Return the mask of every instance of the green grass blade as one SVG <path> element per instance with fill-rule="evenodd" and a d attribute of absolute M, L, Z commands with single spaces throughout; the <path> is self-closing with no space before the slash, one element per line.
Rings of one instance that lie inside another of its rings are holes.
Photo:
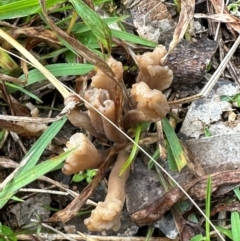
<path fill-rule="evenodd" d="M 171 166 L 176 166 L 179 172 L 183 167 L 185 167 L 187 163 L 184 152 L 176 134 L 175 131 L 174 131 L 166 118 L 162 119 L 163 130 L 165 134 L 169 144 L 169 148 L 170 148 L 172 153 L 169 153 L 169 155 L 173 154 L 172 155 L 173 158 L 169 159 L 170 160 L 175 162 L 173 163 L 168 164 Z"/>
<path fill-rule="evenodd" d="M 28 152 L 25 156 L 24 159 L 25 159 L 29 160 L 25 166 L 23 167 L 19 173 L 24 173 L 28 171 L 35 166 L 40 157 L 47 146 L 60 130 L 65 123 L 67 119 L 65 116 L 64 118 L 51 124 L 47 129 L 35 143 Z"/>
<path fill-rule="evenodd" d="M 93 1 L 95 6 L 102 4 L 106 2 L 109 2 L 113 0 L 95 0 Z"/>
<path fill-rule="evenodd" d="M 157 148 L 152 156 L 152 158 L 152 159 L 150 159 L 148 163 L 148 167 L 149 171 L 155 164 L 153 160 L 152 160 L 153 158 L 156 162 L 159 158 L 160 152 L 159 147 L 157 147 Z"/>
<path fill-rule="evenodd" d="M 202 234 L 197 234 L 199 235 L 195 235 L 192 239 L 191 237 L 190 241 L 203 241 L 204 240 L 204 236 L 203 238 Z"/>
<path fill-rule="evenodd" d="M 149 225 L 148 230 L 146 237 L 144 241 L 149 241 L 153 235 L 153 233 L 155 229 L 155 227 L 150 226 Z"/>
<path fill-rule="evenodd" d="M 21 86 L 6 82 L 7 83 L 5 83 L 8 88 L 9 92 L 9 93 L 13 93 L 17 91 L 20 91 L 24 93 L 30 97 L 36 100 L 41 103 L 42 103 L 41 99 L 40 99 L 35 95 L 29 91 L 21 87 Z"/>
<path fill-rule="evenodd" d="M 55 76 L 59 76 L 78 75 L 83 75 L 89 72 L 94 69 L 94 66 L 90 64 L 79 64 L 65 63 L 63 64 L 54 64 L 43 66 L 47 69 Z M 39 71 L 40 70 L 35 69 L 30 71 L 29 70 L 28 81 L 27 85 L 29 85 L 45 79 L 47 78 Z M 23 75 L 19 77 L 20 80 L 24 80 L 25 78 L 25 76 Z"/>
<path fill-rule="evenodd" d="M 147 40 L 133 34 L 129 33 L 119 30 L 114 29 L 110 29 L 113 37 L 120 39 L 127 42 L 130 42 L 134 44 L 140 44 L 146 46 L 153 47 L 153 48 L 157 46 L 157 43 Z M 85 33 L 86 35 L 89 30 L 89 27 L 85 25 L 81 24 L 76 24 L 76 28 L 74 27 L 72 32 L 79 35 Z M 125 15 L 120 18 L 112 17 L 111 18 L 103 19 L 103 21 L 107 24 L 109 24 L 122 20 L 121 18 L 123 18 L 125 19 Z M 84 38 L 88 36 L 81 35 L 80 38 L 84 39 Z M 94 41 L 96 42 L 95 39 Z M 99 47 L 98 45 L 97 47 Z"/>
<path fill-rule="evenodd" d="M 23 199 L 19 198 L 16 196 L 12 196 L 11 200 L 13 200 L 19 202 L 25 202 Z"/>
<path fill-rule="evenodd" d="M 58 156 L 50 159 L 39 164 L 35 166 L 30 170 L 23 172 L 22 172 L 16 177 L 8 183 L 6 185 L 0 193 L 0 207 L 1 209 L 14 194 L 17 190 L 23 187 L 49 172 L 61 164 L 66 158 L 71 151 L 68 152 L 65 152 Z"/>
<path fill-rule="evenodd" d="M 84 34 L 80 34 L 76 35 L 77 39 L 84 45 L 86 46 L 93 51 L 93 49 L 99 49 L 99 42 L 94 34 L 90 31 L 86 32 Z M 113 42 L 112 47 L 114 44 Z"/>
<path fill-rule="evenodd" d="M 108 51 L 110 54 L 111 50 L 112 38 L 111 31 L 108 26 L 98 15 L 95 11 L 94 11 L 82 1 L 80 0 L 70 0 L 76 11 L 97 38 Z"/>
<path fill-rule="evenodd" d="M 240 220 L 239 213 L 237 212 L 232 212 L 231 215 L 231 221 L 232 231 L 233 241 L 239 241 L 240 239 Z"/>
<path fill-rule="evenodd" d="M 75 35 L 76 34 L 84 33 L 90 31 L 90 29 L 86 24 L 82 23 L 77 23 L 73 26 L 72 31 Z M 123 16 L 115 17 L 110 17 L 102 19 L 107 25 L 111 24 L 116 23 L 119 21 L 121 21 L 129 17 L 130 16 L 124 15 Z"/>
<path fill-rule="evenodd" d="M 209 176 L 208 179 L 207 187 L 206 200 L 206 204 L 205 202 L 206 207 L 206 211 L 205 213 L 208 219 L 210 219 L 210 215 L 211 203 L 211 197 L 212 187 L 211 176 Z M 206 219 L 205 221 L 205 225 L 206 237 L 206 241 L 210 241 L 210 224 Z"/>
<path fill-rule="evenodd" d="M 35 166 L 46 147 L 50 142 L 56 135 L 65 123 L 67 119 L 66 116 L 59 121 L 52 123 L 51 125 L 41 136 L 35 143 L 28 152 L 23 159 L 20 164 L 21 166 L 17 170 L 13 178 L 18 178 L 19 175 L 26 173 L 31 170 Z M 4 183 L 3 187 L 4 186 L 3 190 L 5 190 L 4 188 L 10 183 L 12 182 L 7 177 L 6 181 L 2 182 Z M 2 203 L 3 206 L 6 203 Z M 1 196 L 1 192 L 0 192 L 0 198 Z M 7 202 L 6 198 L 5 201 Z"/>
<path fill-rule="evenodd" d="M 120 171 L 119 176 L 121 176 L 124 172 L 131 164 L 134 159 L 136 155 L 138 150 L 138 147 L 135 143 L 132 148 L 132 150 L 130 154 L 130 155 L 127 160 L 123 166 Z M 134 142 L 138 144 L 139 142 L 140 137 L 142 129 L 142 126 L 141 125 L 137 125 L 135 128 L 135 135 Z"/>
<path fill-rule="evenodd" d="M 122 40 L 136 44 L 139 44 L 151 47 L 155 48 L 158 44 L 154 42 L 147 40 L 132 34 L 125 32 L 119 30 L 111 29 L 112 35 L 113 37 L 118 38 Z"/>
<path fill-rule="evenodd" d="M 53 52 L 47 53 L 39 57 L 38 60 L 42 60 L 49 59 L 57 57 L 62 54 L 68 51 L 68 49 L 66 48 L 62 48 L 60 49 L 54 50 Z"/>
<path fill-rule="evenodd" d="M 18 1 L 7 4 L 0 7 L 0 20 L 17 18 L 27 16 L 32 14 L 36 12 L 39 8 L 38 0 L 21 0 L 23 1 Z"/>
<path fill-rule="evenodd" d="M 215 227 L 218 231 L 222 233 L 232 240 L 233 240 L 232 231 L 226 228 L 221 227 L 219 226 L 215 226 Z"/>
<path fill-rule="evenodd" d="M 168 165 L 170 169 L 170 170 L 174 171 L 178 170 L 178 167 L 176 163 L 175 158 L 172 151 L 171 147 L 168 141 L 166 141 L 165 146 L 166 146 L 167 154 Z"/>
<path fill-rule="evenodd" d="M 13 1 L 10 3 L 0 6 L 0 20 L 2 20 L 18 18 L 32 15 L 41 11 L 38 0 L 22 0 L 18 1 Z M 58 3 L 62 3 L 66 1 L 67 0 L 47 0 L 46 2 L 47 8 L 48 8 Z"/>
<path fill-rule="evenodd" d="M 1 224 L 1 221 L 0 223 L 0 241 L 17 241 L 17 238 L 14 236 L 16 236 L 12 229 L 9 227 Z"/>
<path fill-rule="evenodd" d="M 240 191 L 239 187 L 237 187 L 233 190 L 238 199 L 239 201 L 240 199 Z"/>

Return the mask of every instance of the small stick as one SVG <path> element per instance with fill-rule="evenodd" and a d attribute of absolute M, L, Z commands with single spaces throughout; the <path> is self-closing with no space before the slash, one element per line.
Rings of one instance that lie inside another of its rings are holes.
<path fill-rule="evenodd" d="M 92 235 L 84 235 L 84 236 L 80 234 L 68 234 L 66 235 L 70 238 L 72 238 L 76 241 L 77 240 L 86 241 L 90 240 L 99 241 L 145 241 L 146 239 L 146 237 L 133 237 L 123 236 L 125 237 L 117 236 L 112 236 Z M 63 236 L 60 234 L 44 233 L 40 233 L 39 232 L 38 237 L 41 238 L 45 240 L 63 240 Z M 147 240 L 152 241 L 179 241 L 179 238 L 173 240 L 165 237 L 157 237 L 153 238 L 153 237 Z M 17 240 L 33 240 L 31 236 L 26 234 L 21 234 L 16 236 Z"/>

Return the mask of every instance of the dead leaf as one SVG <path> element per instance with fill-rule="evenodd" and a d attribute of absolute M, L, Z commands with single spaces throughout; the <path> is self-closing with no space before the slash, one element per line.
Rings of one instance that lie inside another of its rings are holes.
<path fill-rule="evenodd" d="M 205 18 L 210 19 L 217 22 L 230 23 L 237 23 L 236 19 L 233 15 L 222 13 L 210 15 L 203 14 L 201 13 L 197 13 L 199 14 L 194 14 L 194 18 Z"/>
<path fill-rule="evenodd" d="M 19 79 L 8 75 L 2 74 L 0 72 L 0 77 L 2 81 L 6 81 L 20 84 L 24 85 L 27 83 L 24 81 Z"/>
<path fill-rule="evenodd" d="M 237 32 L 240 33 L 240 19 L 239 19 L 236 17 L 230 14 L 226 6 L 223 7 L 224 1 L 220 0 L 211 0 L 212 3 L 217 14 L 221 14 L 223 13 L 231 16 L 228 17 L 235 20 L 234 21 L 233 23 L 228 23 L 226 24 Z"/>
<path fill-rule="evenodd" d="M 26 127 L 19 125 L 16 124 L 5 120 L 0 120 L 0 127 L 18 134 L 22 136 L 29 137 L 34 137 L 39 136 L 42 132 L 41 130 L 36 132 L 29 131 Z"/>
<path fill-rule="evenodd" d="M 223 211 L 228 211 L 232 212 L 235 211 L 239 212 L 240 210 L 240 202 L 238 201 L 233 201 L 235 202 L 227 203 L 221 203 L 214 207 L 213 208 L 211 211 L 210 215 L 213 216 L 217 213 Z"/>
<path fill-rule="evenodd" d="M 169 49 L 168 54 L 173 50 L 183 37 L 188 27 L 189 22 L 190 22 L 194 15 L 195 5 L 195 0 L 181 0 L 181 10 L 178 23 L 175 29 L 173 36 L 173 38 L 169 46 Z"/>
<path fill-rule="evenodd" d="M 142 0 L 131 6 L 128 5 L 127 1 L 124 2 L 130 10 L 134 25 L 138 34 L 142 37 L 155 42 L 158 42 L 159 38 L 164 39 L 169 38 L 169 29 L 173 30 L 174 23 L 168 10 L 166 5 L 162 1 L 154 0 L 148 1 L 150 0 Z"/>
<path fill-rule="evenodd" d="M 23 34 L 29 37 L 36 39 L 36 38 L 46 42 L 49 42 L 55 44 L 62 45 L 62 44 L 56 36 L 56 35 L 53 31 L 45 29 L 41 27 L 25 27 L 21 28 L 15 28 L 11 30 L 9 34 L 12 35 L 16 35 Z"/>

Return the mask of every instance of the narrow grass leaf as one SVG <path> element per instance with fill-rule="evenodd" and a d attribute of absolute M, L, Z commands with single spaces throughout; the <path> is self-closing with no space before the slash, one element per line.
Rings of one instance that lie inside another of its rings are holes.
<path fill-rule="evenodd" d="M 237 187 L 233 190 L 239 201 L 240 201 L 240 191 L 239 187 Z"/>
<path fill-rule="evenodd" d="M 81 43 L 82 44 L 86 46 L 93 51 L 93 49 L 99 49 L 99 42 L 95 35 L 90 31 L 89 31 L 82 34 L 77 34 L 76 37 Z M 112 46 L 113 48 L 114 44 L 113 42 Z"/>
<path fill-rule="evenodd" d="M 156 162 L 159 157 L 160 153 L 160 152 L 159 148 L 157 148 L 152 156 L 152 159 L 149 160 L 148 165 L 148 169 L 150 170 L 155 164 L 153 160 L 152 160 L 153 158 Z"/>
<path fill-rule="evenodd" d="M 51 124 L 47 129 L 35 143 L 28 152 L 25 156 L 24 159 L 25 159 L 29 160 L 25 166 L 24 166 L 20 172 L 21 173 L 25 173 L 27 172 L 36 165 L 37 162 L 45 149 L 51 141 L 56 135 L 60 130 L 65 123 L 67 119 L 65 116 L 64 118 L 58 121 Z"/>
<path fill-rule="evenodd" d="M 13 1 L 7 4 L 0 6 L 0 20 L 2 20 L 18 18 L 32 15 L 41 11 L 41 6 L 40 8 L 38 0 L 21 0 L 19 1 Z M 62 3 L 66 1 L 67 0 L 47 0 L 47 4 L 46 2 L 48 8 L 58 3 Z"/>
<path fill-rule="evenodd" d="M 175 158 L 172 151 L 171 147 L 168 141 L 169 140 L 166 140 L 165 144 L 167 152 L 167 155 L 168 165 L 170 169 L 170 170 L 175 171 L 179 170 L 178 169 L 178 167 L 176 163 Z"/>
<path fill-rule="evenodd" d="M 61 120 L 54 123 L 49 127 L 35 143 L 22 160 L 17 168 L 0 184 L 0 190 L 1 190 L 9 183 L 10 183 L 13 178 L 15 178 L 22 173 L 26 173 L 29 170 L 34 166 L 35 166 L 41 155 L 46 147 L 53 138 L 58 132 L 64 124 L 68 118 L 64 117 Z"/>
<path fill-rule="evenodd" d="M 184 152 L 176 134 L 175 131 L 174 131 L 166 118 L 165 118 L 163 119 L 162 120 L 163 130 L 165 134 L 169 144 L 169 146 L 172 152 L 173 157 L 173 161 L 176 163 L 170 163 L 170 166 L 176 166 L 179 172 L 183 167 L 185 167 L 187 163 Z"/>
<path fill-rule="evenodd" d="M 60 49 L 59 49 L 49 53 L 47 53 L 39 57 L 38 59 L 41 60 L 49 59 L 57 57 L 62 54 L 68 51 L 68 49 L 66 48 L 62 48 Z"/>
<path fill-rule="evenodd" d="M 95 0 L 93 1 L 95 6 L 97 5 L 104 4 L 102 3 L 113 1 L 111 0 Z"/>
<path fill-rule="evenodd" d="M 136 44 L 139 44 L 151 47 L 155 48 L 158 44 L 154 42 L 144 39 L 133 34 L 132 34 L 125 32 L 119 30 L 111 29 L 112 35 L 113 37 L 129 42 Z"/>
<path fill-rule="evenodd" d="M 71 151 L 65 152 L 62 154 L 56 157 L 52 158 L 37 165 L 32 168 L 26 172 L 22 172 L 16 177 L 8 183 L 6 185 L 1 191 L 0 194 L 0 208 L 2 208 L 7 202 L 15 193 L 17 190 L 25 186 L 42 176 L 49 172 L 61 164 L 66 158 L 72 150 Z"/>
<path fill-rule="evenodd" d="M 16 236 L 11 228 L 7 226 L 3 225 L 0 222 L 0 241 L 17 241 L 17 240 Z"/>
<path fill-rule="evenodd" d="M 192 239 L 191 237 L 190 241 L 203 241 L 204 240 L 204 236 L 203 238 L 202 234 L 197 234 L 199 235 L 195 235 Z"/>
<path fill-rule="evenodd" d="M 54 64 L 43 66 L 48 70 L 56 77 L 60 76 L 79 75 L 83 75 L 89 72 L 94 69 L 94 66 L 90 64 L 79 64 L 66 63 L 62 64 Z M 28 76 L 28 81 L 27 85 L 29 85 L 37 82 L 43 80 L 47 79 L 46 78 L 38 69 L 34 69 L 34 70 L 29 71 Z M 25 80 L 25 76 L 23 75 L 18 78 L 21 80 Z"/>
<path fill-rule="evenodd" d="M 90 31 L 90 29 L 86 24 L 82 23 L 77 23 L 73 26 L 72 31 L 75 34 L 85 33 L 84 32 Z M 117 17 L 110 17 L 102 19 L 107 25 L 111 24 L 116 23 L 119 21 L 121 21 L 129 17 L 130 16 L 124 15 L 123 16 Z"/>
<path fill-rule="evenodd" d="M 112 37 L 111 32 L 108 26 L 98 15 L 98 14 L 82 1 L 80 0 L 70 0 L 76 11 L 97 38 L 108 51 L 110 54 L 111 52 Z"/>
<path fill-rule="evenodd" d="M 5 82 L 5 83 L 8 88 L 7 88 L 9 91 L 9 93 L 13 93 L 17 91 L 20 91 L 24 93 L 30 97 L 36 100 L 41 103 L 42 103 L 41 99 L 40 99 L 35 95 L 31 92 L 25 89 L 18 85 L 9 83 L 7 82 Z"/>
<path fill-rule="evenodd" d="M 238 212 L 232 212 L 231 215 L 231 221 L 232 231 L 233 241 L 239 241 L 240 239 L 240 217 Z"/>
<path fill-rule="evenodd" d="M 150 227 L 152 226 L 148 227 L 148 229 L 146 237 L 144 241 L 149 241 L 153 235 L 153 233 L 155 229 L 155 227 Z"/>
<path fill-rule="evenodd" d="M 233 238 L 232 231 L 229 229 L 218 226 L 215 226 L 215 227 L 218 231 L 222 233 L 232 240 L 233 240 Z"/>
<path fill-rule="evenodd" d="M 16 197 L 18 196 L 13 196 L 11 199 L 18 202 L 24 202 L 24 200 L 20 198 Z"/>
<path fill-rule="evenodd" d="M 6 132 L 6 130 L 5 129 L 1 129 L 0 132 L 0 141 L 3 141 L 4 136 Z"/>
<path fill-rule="evenodd" d="M 211 176 L 209 176 L 208 179 L 207 187 L 206 198 L 206 204 L 205 202 L 206 210 L 206 218 L 207 216 L 209 220 L 210 219 L 211 205 L 211 197 L 212 187 Z M 210 241 L 210 224 L 206 219 L 205 223 L 206 239 L 206 241 Z"/>
<path fill-rule="evenodd" d="M 141 129 L 142 131 L 141 125 L 137 125 L 135 129 L 135 134 L 134 143 L 132 149 L 132 150 L 129 157 L 123 166 L 120 171 L 119 176 L 121 176 L 124 172 L 129 166 L 129 164 L 130 166 L 133 160 L 134 160 L 138 150 L 138 145 L 141 133 Z"/>
<path fill-rule="evenodd" d="M 0 7 L 0 20 L 10 19 L 22 17 L 30 15 L 36 12 L 39 8 L 38 1 L 36 0 L 30 0 L 32 1 L 26 0 L 21 0 L 23 1 L 18 1 L 9 3 Z"/>

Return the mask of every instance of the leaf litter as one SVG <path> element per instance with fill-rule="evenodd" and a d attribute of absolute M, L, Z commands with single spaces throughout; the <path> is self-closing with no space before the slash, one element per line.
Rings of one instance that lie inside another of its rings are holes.
<path fill-rule="evenodd" d="M 166 212 L 171 209 L 174 204 L 179 200 L 183 198 L 184 195 L 177 186 L 172 189 L 173 190 L 168 191 L 161 197 L 159 197 L 154 201 L 148 205 L 143 209 L 132 214 L 131 215 L 132 220 L 136 222 L 139 226 L 151 223 L 159 219 Z M 100 58 L 91 51 L 86 49 L 84 46 L 80 46 L 80 43 L 55 26 L 44 10 L 43 12 L 48 22 L 52 28 L 61 38 L 65 40 L 64 44 L 68 46 L 72 50 L 80 52 L 81 55 L 106 73 L 111 78 L 118 82 L 115 82 L 117 94 L 119 100 L 118 105 L 118 118 L 120 115 L 120 108 L 123 102 L 121 96 L 122 88 L 109 66 Z M 189 23 L 193 16 L 194 10 L 196 6 L 194 0 L 187 4 L 187 1 L 182 1 L 181 5 L 182 9 L 180 13 L 179 23 L 178 23 L 172 36 L 172 42 L 168 42 L 170 50 L 167 56 L 169 62 L 171 62 L 171 55 L 173 50 L 183 37 L 187 30 Z M 70 209 L 70 217 L 74 216 L 76 213 L 83 205 L 89 197 L 93 194 L 99 183 L 105 176 L 107 170 L 111 163 L 106 162 L 99 170 L 94 180 L 67 208 L 67 210 L 62 210 L 56 214 L 69 215 L 69 211 Z M 202 177 L 196 177 L 191 181 L 181 183 L 183 189 L 189 192 L 191 196 L 197 200 L 201 200 L 205 198 L 206 184 L 208 176 L 207 175 Z M 214 191 L 224 184 L 234 184 L 239 183 L 237 170 L 233 169 L 228 171 L 218 172 L 214 171 L 212 175 L 212 181 L 213 191 Z M 235 31 L 239 32 L 237 19 L 226 24 L 232 33 Z M 216 50 L 215 48 L 208 57 L 204 57 L 210 61 L 205 63 L 200 76 L 199 81 L 204 79 L 205 68 L 209 63 Z M 217 13 L 221 14 L 222 8 L 219 1 L 211 1 Z M 150 13 L 145 14 L 145 18 L 155 14 L 155 5 L 152 9 L 150 5 Z M 16 110 L 20 111 L 21 107 L 20 103 L 16 102 Z M 13 102 L 9 102 L 9 95 L 8 94 L 6 101 L 12 109 L 11 104 Z M 126 144 L 121 147 L 116 148 L 113 152 L 121 150 L 121 148 L 125 148 Z M 229 16 L 229 13 L 224 7 L 224 13 Z M 64 91 L 64 97 L 68 96 L 68 91 Z M 185 96 L 189 95 L 188 90 L 185 90 Z M 110 47 L 105 43 L 105 46 L 109 51 Z M 188 167 L 192 164 L 194 168 L 194 163 L 188 163 Z M 52 217 L 52 222 L 54 219 L 56 215 Z M 197 140 L 194 145 L 198 145 Z M 233 168 L 228 166 L 226 167 L 231 169 Z M 229 149 L 231 153 L 233 149 Z M 230 152 L 226 151 L 226 155 Z M 191 46 L 189 51 L 191 53 Z M 63 221 L 65 219 L 59 218 Z M 201 173 L 201 168 L 199 168 L 199 169 Z M 170 188 L 173 185 L 169 185 Z M 66 221 L 70 218 L 68 217 Z M 185 70 L 184 65 L 183 68 Z"/>

